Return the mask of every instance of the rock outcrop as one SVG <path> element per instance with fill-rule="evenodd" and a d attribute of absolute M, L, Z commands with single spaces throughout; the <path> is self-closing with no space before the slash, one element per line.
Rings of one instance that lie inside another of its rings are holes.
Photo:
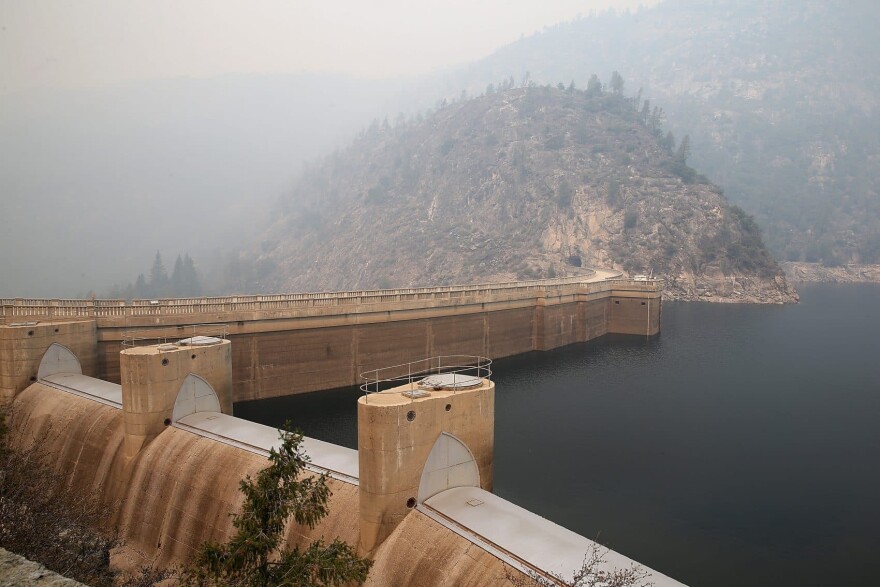
<path fill-rule="evenodd" d="M 819 282 L 842 283 L 880 283 L 880 265 L 866 265 L 850 264 L 832 267 L 827 267 L 819 263 L 802 263 L 790 262 L 784 264 L 784 269 L 789 280 L 793 282 Z"/>
<path fill-rule="evenodd" d="M 88 587 L 76 581 L 62 576 L 48 570 L 42 565 L 0 548 L 0 587 Z"/>

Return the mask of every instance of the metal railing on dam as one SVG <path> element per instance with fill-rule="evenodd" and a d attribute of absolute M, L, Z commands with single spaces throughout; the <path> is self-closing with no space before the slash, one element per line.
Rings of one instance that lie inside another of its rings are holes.
<path fill-rule="evenodd" d="M 492 372 L 491 368 L 492 360 L 486 357 L 467 355 L 440 355 L 396 365 L 374 369 L 360 374 L 362 382 L 360 389 L 367 396 L 372 393 L 380 393 L 389 389 L 408 386 L 406 393 L 411 400 L 421 397 L 424 389 L 451 389 L 468 388 L 482 384 L 483 380 L 491 381 Z"/>
<path fill-rule="evenodd" d="M 630 291 L 657 292 L 663 288 L 660 280 L 641 280 L 614 278 L 596 281 L 595 272 L 560 278 L 481 284 L 336 292 L 242 295 L 215 297 L 157 299 L 137 299 L 132 301 L 100 299 L 90 300 L 62 299 L 0 298 L 0 317 L 5 324 L 30 318 L 58 319 L 118 318 L 187 315 L 198 314 L 298 310 L 313 308 L 341 308 L 367 305 L 396 304 L 403 302 L 455 302 L 460 300 L 478 298 L 512 299 L 534 297 L 537 292 L 547 297 L 580 293 L 599 293 L 619 289 Z"/>

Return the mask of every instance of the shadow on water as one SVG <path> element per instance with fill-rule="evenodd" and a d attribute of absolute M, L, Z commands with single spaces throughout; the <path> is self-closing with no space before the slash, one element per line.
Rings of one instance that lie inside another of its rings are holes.
<path fill-rule="evenodd" d="M 493 364 L 496 391 L 495 491 L 500 495 L 690 585 L 880 585 L 880 447 L 880 286 L 803 286 L 801 305 L 781 307 L 666 302 L 659 337 L 609 336 L 587 343 L 499 360 Z M 239 415 L 276 426 L 291 417 L 308 435 L 355 448 L 356 444 L 356 388 L 235 405 Z"/>

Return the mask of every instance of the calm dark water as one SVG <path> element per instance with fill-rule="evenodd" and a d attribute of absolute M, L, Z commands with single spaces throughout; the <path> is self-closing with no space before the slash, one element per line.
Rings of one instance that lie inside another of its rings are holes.
<path fill-rule="evenodd" d="M 664 303 L 662 334 L 652 339 L 610 336 L 590 343 L 497 361 L 495 493 L 693 586 L 880 586 L 880 285 L 814 285 L 801 288 L 802 304 L 784 307 Z M 273 425 L 292 417 L 307 435 L 356 447 L 356 390 L 336 391 L 236 405 L 237 415 Z"/>

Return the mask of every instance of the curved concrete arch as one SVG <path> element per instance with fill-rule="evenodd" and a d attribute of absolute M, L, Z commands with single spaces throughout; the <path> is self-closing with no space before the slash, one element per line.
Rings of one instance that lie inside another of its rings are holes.
<path fill-rule="evenodd" d="M 463 442 L 451 434 L 444 432 L 439 436 L 431 450 L 425 464 L 420 481 L 418 493 L 418 502 L 421 503 L 434 495 L 451 488 L 465 486 L 480 487 L 480 476 L 478 467 L 472 453 Z"/>
<path fill-rule="evenodd" d="M 199 412 L 222 412 L 218 396 L 210 384 L 200 376 L 190 373 L 183 381 L 177 395 L 172 414 L 172 423 L 188 415 Z"/>
<path fill-rule="evenodd" d="M 50 345 L 44 354 L 38 368 L 38 379 L 42 379 L 49 376 L 60 373 L 69 373 L 82 374 L 82 367 L 80 361 L 70 349 L 63 345 L 56 342 Z"/>

